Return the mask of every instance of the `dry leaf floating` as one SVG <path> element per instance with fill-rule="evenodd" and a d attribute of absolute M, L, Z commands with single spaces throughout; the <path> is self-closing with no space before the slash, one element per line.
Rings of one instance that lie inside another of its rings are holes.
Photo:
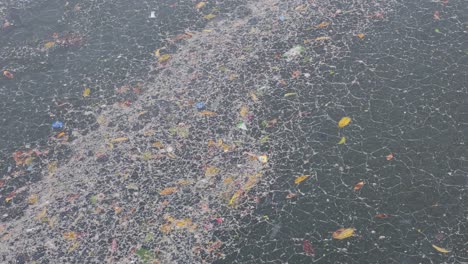
<path fill-rule="evenodd" d="M 391 152 L 390 154 L 386 156 L 386 159 L 389 161 L 393 159 L 394 157 L 394 156 Z"/>
<path fill-rule="evenodd" d="M 450 253 L 451 252 L 447 250 L 447 249 L 439 247 L 433 244 L 432 243 L 432 247 L 438 251 L 439 252 L 446 254 L 446 253 Z"/>
<path fill-rule="evenodd" d="M 85 88 L 83 92 L 83 97 L 88 97 L 89 96 L 91 92 L 90 88 Z"/>
<path fill-rule="evenodd" d="M 304 175 L 297 177 L 294 182 L 296 184 L 298 184 L 302 182 L 310 177 L 310 175 Z"/>
<path fill-rule="evenodd" d="M 353 236 L 355 229 L 353 228 L 341 228 L 332 233 L 332 237 L 335 239 L 342 240 L 347 238 Z"/>
<path fill-rule="evenodd" d="M 346 142 L 346 137 L 342 137 L 338 143 L 339 145 L 347 143 Z"/>
<path fill-rule="evenodd" d="M 338 123 L 338 127 L 341 128 L 345 127 L 346 126 L 350 123 L 352 119 L 349 117 L 343 117 L 343 119 L 342 117 Z"/>
<path fill-rule="evenodd" d="M 195 7 L 196 9 L 200 9 L 204 7 L 206 4 L 206 2 L 200 2 L 196 4 Z"/>
<path fill-rule="evenodd" d="M 359 182 L 354 186 L 354 190 L 356 191 L 361 189 L 363 187 L 364 183 L 362 180 L 361 182 Z"/>

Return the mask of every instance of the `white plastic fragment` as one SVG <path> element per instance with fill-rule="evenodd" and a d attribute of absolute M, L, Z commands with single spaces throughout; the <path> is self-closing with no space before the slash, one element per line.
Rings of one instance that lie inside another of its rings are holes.
<path fill-rule="evenodd" d="M 155 11 L 151 11 L 150 18 L 156 18 L 155 13 Z"/>

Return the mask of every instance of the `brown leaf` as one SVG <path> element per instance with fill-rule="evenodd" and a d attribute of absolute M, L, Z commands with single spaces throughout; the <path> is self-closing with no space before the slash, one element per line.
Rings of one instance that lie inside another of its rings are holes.
<path fill-rule="evenodd" d="M 390 217 L 390 215 L 382 213 L 380 214 L 378 214 L 374 216 L 375 218 L 384 219 Z"/>
<path fill-rule="evenodd" d="M 6 78 L 10 79 L 13 79 L 14 77 L 14 75 L 9 71 L 5 70 L 4 72 L 3 70 L 3 74 Z"/>
<path fill-rule="evenodd" d="M 300 76 L 301 75 L 301 71 L 297 70 L 293 72 L 292 73 L 292 78 L 296 78 Z"/>
<path fill-rule="evenodd" d="M 212 117 L 210 116 L 215 116 L 216 114 L 216 113 L 211 111 L 205 110 L 198 113 L 201 115 L 206 116 Z"/>
<path fill-rule="evenodd" d="M 184 33 L 180 34 L 176 36 L 173 39 L 172 37 L 172 41 L 177 41 L 181 40 L 188 39 L 192 38 L 192 34 L 188 33 Z"/>
<path fill-rule="evenodd" d="M 65 232 L 63 233 L 63 237 L 67 240 L 74 240 L 78 237 L 76 233 L 76 232 L 71 231 L 69 232 Z"/>
<path fill-rule="evenodd" d="M 354 186 L 354 190 L 356 191 L 361 189 L 363 187 L 364 183 L 362 180 L 361 182 L 359 182 Z"/>
<path fill-rule="evenodd" d="M 163 195 L 169 195 L 176 192 L 177 191 L 177 187 L 170 187 L 166 188 L 159 192 L 161 193 L 158 194 Z"/>

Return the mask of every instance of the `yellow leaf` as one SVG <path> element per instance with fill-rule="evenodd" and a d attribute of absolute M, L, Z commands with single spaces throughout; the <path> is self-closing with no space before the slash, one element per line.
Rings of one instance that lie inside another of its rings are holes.
<path fill-rule="evenodd" d="M 77 241 L 73 243 L 68 250 L 68 253 L 70 253 L 75 250 L 75 249 L 79 247 L 80 243 L 80 242 Z"/>
<path fill-rule="evenodd" d="M 153 143 L 152 146 L 153 147 L 158 148 L 162 148 L 165 146 L 159 141 L 157 141 Z"/>
<path fill-rule="evenodd" d="M 229 151 L 231 147 L 230 146 L 226 144 L 222 144 L 222 146 L 221 146 L 224 152 L 228 152 Z"/>
<path fill-rule="evenodd" d="M 227 177 L 229 178 L 224 179 L 223 183 L 227 185 L 228 184 L 232 183 L 233 181 L 232 177 Z"/>
<path fill-rule="evenodd" d="M 242 117 L 246 117 L 248 113 L 249 109 L 247 106 L 242 106 L 240 110 L 240 116 Z"/>
<path fill-rule="evenodd" d="M 210 33 L 214 30 L 210 29 L 205 29 L 201 32 Z"/>
<path fill-rule="evenodd" d="M 332 234 L 332 236 L 335 240 L 336 239 L 340 240 L 353 236 L 355 229 L 353 228 L 341 228 L 337 230 Z"/>
<path fill-rule="evenodd" d="M 438 251 L 442 253 L 448 253 L 451 252 L 443 248 L 437 246 L 433 244 L 432 243 L 432 247 Z"/>
<path fill-rule="evenodd" d="M 165 224 L 160 227 L 161 232 L 165 233 L 169 233 L 171 231 L 172 227 L 170 224 Z"/>
<path fill-rule="evenodd" d="M 195 7 L 196 9 L 200 9 L 204 7 L 206 4 L 206 2 L 200 2 L 196 4 Z"/>
<path fill-rule="evenodd" d="M 46 216 L 47 212 L 47 208 L 44 208 L 42 211 L 37 214 L 36 219 L 40 220 Z"/>
<path fill-rule="evenodd" d="M 167 61 L 171 58 L 171 55 L 169 54 L 166 54 L 162 55 L 158 57 L 158 61 L 159 63 L 163 63 Z"/>
<path fill-rule="evenodd" d="M 297 95 L 297 93 L 287 93 L 283 95 L 285 96 L 283 97 L 288 97 Z"/>
<path fill-rule="evenodd" d="M 55 46 L 55 42 L 51 41 L 48 42 L 47 41 L 44 45 L 44 48 L 49 49 Z"/>
<path fill-rule="evenodd" d="M 201 115 L 206 116 L 215 116 L 216 114 L 216 113 L 211 111 L 205 110 L 198 113 Z"/>
<path fill-rule="evenodd" d="M 159 192 L 160 195 L 169 195 L 177 191 L 177 187 L 169 187 L 167 188 L 166 188 Z"/>
<path fill-rule="evenodd" d="M 297 177 L 294 182 L 296 184 L 298 184 L 307 179 L 311 176 L 309 175 L 304 175 Z"/>
<path fill-rule="evenodd" d="M 63 237 L 68 240 L 75 240 L 77 238 L 77 234 L 75 232 L 71 231 L 69 232 L 65 232 L 63 233 Z"/>
<path fill-rule="evenodd" d="M 217 16 L 214 14 L 207 14 L 209 15 L 206 15 L 202 18 L 209 20 L 214 18 Z"/>
<path fill-rule="evenodd" d="M 38 196 L 34 194 L 32 195 L 28 198 L 28 203 L 32 205 L 33 204 L 37 203 L 38 199 Z"/>
<path fill-rule="evenodd" d="M 205 176 L 213 176 L 219 173 L 220 169 L 219 171 L 219 168 L 211 166 L 209 167 L 205 170 Z"/>
<path fill-rule="evenodd" d="M 324 22 L 320 23 L 320 24 L 315 27 L 317 28 L 325 28 L 326 27 L 331 23 L 327 22 Z"/>
<path fill-rule="evenodd" d="M 181 227 L 190 226 L 192 224 L 192 220 L 190 218 L 187 218 L 179 220 L 176 221 L 176 225 L 177 227 Z"/>
<path fill-rule="evenodd" d="M 346 126 L 351 122 L 351 118 L 349 117 L 343 117 L 338 123 L 338 127 L 341 128 L 345 127 Z"/>
<path fill-rule="evenodd" d="M 260 155 L 262 156 L 258 156 L 257 158 L 260 162 L 265 164 L 266 163 L 268 162 L 268 156 L 266 155 Z"/>
<path fill-rule="evenodd" d="M 331 38 L 327 36 L 320 36 L 322 37 L 318 37 L 314 39 L 315 41 L 330 40 Z"/>
<path fill-rule="evenodd" d="M 83 92 L 83 97 L 88 97 L 89 96 L 91 91 L 90 88 L 85 88 Z"/>
<path fill-rule="evenodd" d="M 208 140 L 208 147 L 211 147 L 216 146 L 216 142 L 213 140 Z"/>
<path fill-rule="evenodd" d="M 236 191 L 232 197 L 229 202 L 229 205 L 232 205 L 235 201 L 240 195 L 242 192 L 243 191 L 240 190 Z"/>
<path fill-rule="evenodd" d="M 111 143 L 117 143 L 121 142 L 128 141 L 128 138 L 126 137 L 118 137 L 120 138 L 115 138 L 111 140 Z"/>
<path fill-rule="evenodd" d="M 25 159 L 24 164 L 27 165 L 31 165 L 34 159 L 34 157 L 27 157 L 29 158 Z"/>
<path fill-rule="evenodd" d="M 249 94 L 254 102 L 258 101 L 258 98 L 254 92 L 250 92 L 250 94 Z"/>
<path fill-rule="evenodd" d="M 342 145 L 340 144 L 345 144 L 346 142 L 346 138 L 344 137 L 342 137 L 338 143 L 338 144 Z"/>
<path fill-rule="evenodd" d="M 258 174 L 251 175 L 246 183 L 243 188 L 246 193 L 257 183 L 259 179 L 262 175 L 261 173 L 256 173 Z"/>
<path fill-rule="evenodd" d="M 357 38 L 358 36 L 361 40 L 362 39 L 366 36 L 362 33 L 357 34 Z"/>

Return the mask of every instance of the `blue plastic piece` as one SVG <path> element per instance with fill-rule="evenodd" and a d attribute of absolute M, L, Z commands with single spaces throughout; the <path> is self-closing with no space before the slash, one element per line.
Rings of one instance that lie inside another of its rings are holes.
<path fill-rule="evenodd" d="M 56 122 L 52 123 L 52 128 L 57 129 L 59 129 L 63 127 L 63 122 L 59 121 L 54 121 Z"/>
<path fill-rule="evenodd" d="M 204 102 L 200 102 L 196 103 L 195 107 L 199 110 L 204 109 L 206 105 L 205 104 Z"/>

